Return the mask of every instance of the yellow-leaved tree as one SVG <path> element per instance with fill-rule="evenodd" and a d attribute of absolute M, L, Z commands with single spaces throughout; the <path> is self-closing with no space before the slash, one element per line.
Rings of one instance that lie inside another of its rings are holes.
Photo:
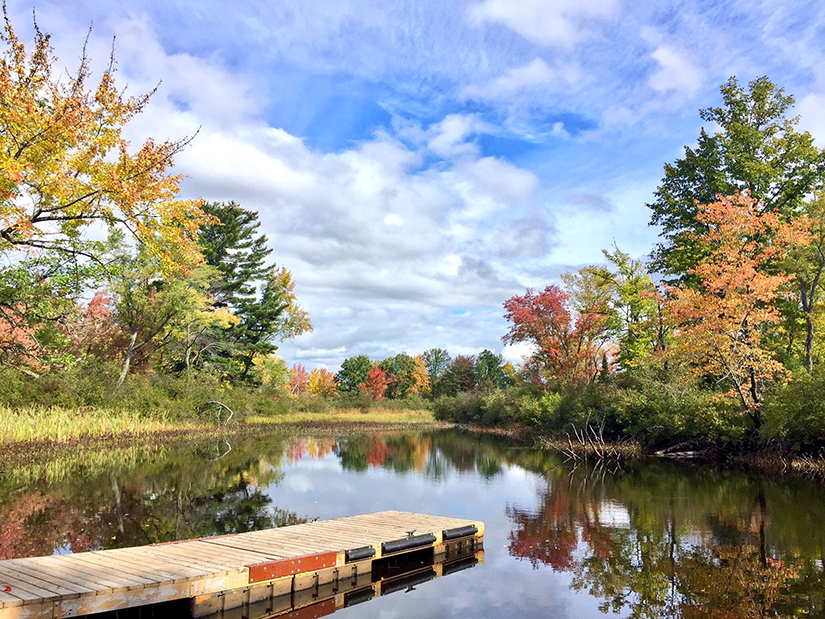
<path fill-rule="evenodd" d="M 15 33 L 4 4 L 3 50 L 0 59 L 0 242 L 0 253 L 16 250 L 60 251 L 96 260 L 98 245 L 84 239 L 83 232 L 93 223 L 126 228 L 158 258 L 166 271 L 184 270 L 201 259 L 193 236 L 201 224 L 209 220 L 200 207 L 200 200 L 177 200 L 181 177 L 170 174 L 174 156 L 192 139 L 159 142 L 149 139 L 134 150 L 122 135 L 124 126 L 146 106 L 152 94 L 129 96 L 115 86 L 114 57 L 96 84 L 90 84 L 91 73 L 85 47 L 77 71 L 65 79 L 59 73 L 49 35 L 42 32 L 35 21 L 35 38 L 30 52 Z"/>

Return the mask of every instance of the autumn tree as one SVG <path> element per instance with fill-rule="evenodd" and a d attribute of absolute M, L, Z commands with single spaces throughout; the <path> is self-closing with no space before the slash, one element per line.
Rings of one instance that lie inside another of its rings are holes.
<path fill-rule="evenodd" d="M 570 309 L 570 293 L 552 284 L 539 293 L 529 288 L 524 295 L 513 296 L 504 303 L 505 317 L 511 324 L 508 333 L 502 338 L 506 344 L 531 343 L 535 349 L 531 361 L 547 378 L 562 384 L 576 384 L 593 380 L 599 372 L 605 335 L 605 313 L 602 307 L 589 308 L 576 314 Z"/>
<path fill-rule="evenodd" d="M 331 397 L 335 397 L 338 393 L 338 384 L 335 374 L 324 368 L 314 368 L 309 376 L 308 391 L 312 396 Z"/>
<path fill-rule="evenodd" d="M 289 382 L 291 395 L 296 396 L 302 395 L 308 392 L 310 383 L 310 375 L 306 368 L 301 364 L 294 364 L 289 373 Z"/>
<path fill-rule="evenodd" d="M 792 276 L 776 272 L 775 265 L 784 259 L 792 246 L 807 241 L 807 217 L 801 217 L 791 223 L 783 221 L 777 213 L 766 210 L 758 199 L 745 195 L 720 197 L 717 202 L 699 206 L 698 221 L 706 231 L 696 236 L 696 242 L 704 248 L 707 258 L 689 271 L 698 283 L 698 287 L 680 286 L 672 289 L 667 311 L 678 336 L 671 351 L 672 358 L 686 363 L 699 375 L 709 375 L 727 382 L 756 427 L 760 428 L 764 380 L 785 374 L 785 369 L 764 344 L 765 333 L 780 321 L 780 313 L 776 303 Z"/>
<path fill-rule="evenodd" d="M 57 254 L 40 251 L 0 270 L 0 364 L 10 367 L 33 377 L 39 376 L 40 370 L 47 367 L 53 362 L 61 362 L 67 340 L 65 327 L 77 310 L 78 304 L 77 299 L 83 288 L 83 278 L 77 279 L 78 271 L 86 272 L 85 268 L 75 269 L 71 261 L 63 260 Z"/>
<path fill-rule="evenodd" d="M 116 266 L 111 267 L 112 275 L 111 291 L 115 298 L 115 319 L 122 330 L 127 343 L 118 384 L 123 384 L 132 366 L 147 364 L 151 355 L 174 342 L 177 329 L 183 322 L 191 307 L 207 306 L 206 291 L 193 286 L 193 281 L 175 276 L 163 277 L 161 263 L 145 251 L 133 257 L 126 255 L 119 258 Z"/>
<path fill-rule="evenodd" d="M 604 335 L 617 345 L 615 359 L 621 369 L 630 370 L 649 364 L 652 354 L 666 347 L 667 333 L 662 313 L 662 295 L 652 280 L 646 264 L 642 260 L 634 259 L 614 246 L 612 250 L 602 250 L 608 264 L 587 266 L 572 274 L 566 274 L 562 277 L 571 295 L 574 310 L 580 314 L 587 313 L 592 308 L 603 316 Z"/>
<path fill-rule="evenodd" d="M 65 328 L 69 339 L 69 352 L 78 359 L 93 357 L 100 360 L 113 361 L 119 358 L 126 345 L 126 341 L 120 327 L 115 320 L 114 309 L 114 299 L 112 295 L 103 291 L 97 291 L 88 303 L 77 308 L 76 316 L 66 322 Z"/>
<path fill-rule="evenodd" d="M 414 366 L 410 378 L 409 394 L 428 396 L 431 394 L 431 387 L 428 373 L 425 361 L 421 355 L 414 356 Z"/>
<path fill-rule="evenodd" d="M 289 386 L 290 372 L 283 358 L 273 353 L 266 355 L 256 355 L 253 360 L 253 366 L 258 379 L 265 387 L 281 390 L 288 390 Z"/>
<path fill-rule="evenodd" d="M 217 271 L 209 265 L 199 265 L 186 277 L 186 284 L 191 293 L 189 297 L 189 304 L 184 308 L 181 316 L 175 323 L 177 332 L 173 335 L 177 344 L 178 363 L 189 377 L 193 367 L 199 365 L 202 357 L 220 346 L 207 334 L 211 331 L 225 331 L 240 323 L 241 319 L 231 312 L 230 308 L 216 304 L 210 290 L 212 282 L 219 277 Z"/>
<path fill-rule="evenodd" d="M 734 77 L 721 87 L 723 106 L 704 109 L 700 113 L 702 119 L 719 130 L 712 134 L 702 128 L 696 147 L 685 147 L 685 157 L 665 166 L 664 176 L 655 194 L 655 201 L 647 205 L 652 211 L 651 224 L 660 226 L 664 240 L 654 251 L 654 268 L 679 280 L 690 281 L 692 269 L 705 259 L 707 248 L 697 240 L 706 231 L 698 215 L 700 205 L 713 203 L 721 195 L 749 192 L 764 211 L 778 213 L 785 217 L 800 212 L 808 195 L 822 187 L 825 168 L 825 153 L 816 147 L 810 133 L 797 131 L 798 117 L 787 116 L 795 100 L 766 77 L 759 77 L 749 83 L 746 90 Z"/>
<path fill-rule="evenodd" d="M 360 386 L 361 391 L 374 399 L 379 401 L 383 400 L 389 384 L 390 380 L 385 371 L 376 364 L 367 374 L 367 378 Z"/>
<path fill-rule="evenodd" d="M 200 201 L 176 200 L 181 177 L 169 174 L 174 158 L 191 140 L 157 142 L 149 138 L 136 150 L 121 136 L 127 123 L 144 110 L 152 94 L 130 97 L 116 86 L 114 56 L 96 85 L 90 84 L 90 64 L 84 49 L 76 72 L 65 77 L 55 70 L 56 61 L 48 34 L 43 33 L 35 23 L 35 38 L 31 52 L 17 36 L 4 6 L 5 24 L 0 38 L 5 46 L 0 57 L 0 189 L 0 252 L 36 249 L 99 260 L 100 245 L 83 237 L 91 224 L 122 227 L 133 233 L 166 271 L 184 269 L 201 259 L 194 237 L 198 227 L 209 219 L 200 208 Z"/>

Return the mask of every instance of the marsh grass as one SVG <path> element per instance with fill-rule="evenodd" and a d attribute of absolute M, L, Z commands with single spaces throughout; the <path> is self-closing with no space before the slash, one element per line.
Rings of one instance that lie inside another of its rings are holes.
<path fill-rule="evenodd" d="M 246 424 L 296 423 L 313 422 L 321 421 L 325 422 L 356 423 L 380 423 L 429 424 L 436 423 L 432 411 L 409 409 L 395 409 L 379 407 L 371 407 L 366 413 L 356 408 L 329 409 L 323 412 L 291 411 L 276 417 L 261 415 L 254 415 L 246 418 Z"/>
<path fill-rule="evenodd" d="M 48 441 L 62 443 L 88 438 L 102 438 L 124 436 L 139 437 L 170 433 L 190 433 L 197 434 L 216 430 L 222 427 L 212 417 L 180 419 L 160 414 L 138 414 L 127 410 L 90 407 L 76 408 L 48 407 L 26 407 L 15 409 L 0 406 L 0 443 Z M 245 428 L 312 423 L 347 424 L 431 424 L 435 422 L 431 412 L 424 410 L 375 408 L 363 413 L 358 409 L 329 409 L 317 412 L 303 410 L 291 411 L 275 415 L 252 414 L 233 422 L 227 430 L 241 430 Z"/>
<path fill-rule="evenodd" d="M 101 437 L 123 435 L 143 435 L 171 430 L 204 427 L 204 424 L 192 421 L 171 421 L 159 416 L 140 415 L 123 410 L 85 407 L 81 409 L 27 407 L 18 409 L 0 407 L 0 442 L 33 441 L 46 440 L 64 442 L 83 437 Z"/>

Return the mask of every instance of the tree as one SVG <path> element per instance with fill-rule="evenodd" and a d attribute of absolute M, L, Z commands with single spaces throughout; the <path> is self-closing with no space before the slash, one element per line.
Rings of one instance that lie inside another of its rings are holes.
<path fill-rule="evenodd" d="M 183 309 L 183 313 L 177 325 L 177 333 L 172 336 L 178 341 L 181 363 L 188 378 L 193 365 L 198 365 L 203 355 L 215 347 L 215 342 L 204 336 L 211 330 L 225 331 L 240 323 L 240 318 L 232 313 L 227 306 L 216 306 L 213 295 L 208 292 L 210 285 L 217 277 L 216 269 L 208 265 L 200 265 L 193 270 L 186 279 L 189 289 L 198 292 L 190 295 L 190 304 Z"/>
<path fill-rule="evenodd" d="M 300 396 L 309 391 L 310 380 L 310 376 L 305 367 L 301 364 L 294 364 L 289 373 L 290 394 L 294 396 Z"/>
<path fill-rule="evenodd" d="M 267 273 L 259 298 L 240 300 L 236 314 L 241 321 L 228 329 L 228 337 L 232 345 L 231 354 L 241 361 L 243 368 L 241 374 L 242 379 L 246 378 L 256 355 L 268 355 L 278 349 L 275 342 L 294 337 L 313 330 L 308 313 L 298 305 L 294 290 L 295 285 L 290 272 L 284 268 L 278 269 L 272 267 Z"/>
<path fill-rule="evenodd" d="M 792 223 L 784 222 L 777 213 L 766 211 L 759 201 L 747 195 L 734 195 L 698 208 L 697 220 L 707 231 L 695 238 L 708 258 L 690 270 L 699 287 L 680 286 L 672 289 L 666 310 L 678 335 L 671 350 L 673 358 L 686 362 L 697 372 L 727 381 L 757 430 L 761 425 L 762 390 L 765 379 L 785 374 L 784 368 L 764 345 L 765 332 L 781 319 L 776 302 L 792 277 L 775 271 L 774 266 L 785 259 L 790 248 L 807 240 L 807 217 L 801 217 Z"/>
<path fill-rule="evenodd" d="M 112 267 L 113 280 L 111 286 L 115 299 L 115 319 L 123 331 L 127 344 L 118 385 L 123 383 L 136 360 L 141 364 L 146 364 L 151 354 L 165 347 L 174 341 L 177 328 L 182 324 L 191 307 L 205 307 L 208 303 L 207 291 L 193 287 L 193 281 L 174 276 L 162 278 L 161 263 L 143 251 L 134 257 L 124 256 L 118 259 L 117 267 Z"/>
<path fill-rule="evenodd" d="M 539 293 L 529 288 L 524 295 L 512 297 L 504 302 L 505 317 L 511 324 L 509 331 L 503 338 L 504 342 L 510 344 L 521 342 L 532 343 L 535 348 L 531 361 L 545 376 L 561 384 L 575 384 L 592 380 L 598 375 L 602 346 L 605 340 L 605 314 L 602 307 L 589 308 L 574 317 L 569 306 L 571 294 L 552 284 Z"/>
<path fill-rule="evenodd" d="M 390 382 L 390 380 L 385 370 L 376 365 L 368 372 L 365 382 L 360 385 L 361 391 L 367 394 L 374 399 L 380 401 L 384 399 L 384 395 Z"/>
<path fill-rule="evenodd" d="M 479 385 L 486 382 L 498 389 L 502 389 L 512 383 L 503 368 L 503 361 L 502 356 L 486 349 L 477 355 L 474 366 L 476 381 Z"/>
<path fill-rule="evenodd" d="M 370 358 L 365 355 L 359 355 L 345 359 L 342 363 L 341 368 L 337 375 L 340 392 L 355 394 L 359 393 L 360 385 L 366 382 L 369 372 L 374 365 Z"/>
<path fill-rule="evenodd" d="M 108 293 L 98 290 L 86 306 L 79 307 L 76 317 L 65 325 L 69 341 L 69 350 L 77 358 L 94 357 L 101 360 L 111 360 L 118 359 L 127 345 L 120 327 L 115 320 L 114 309 L 114 298 Z"/>
<path fill-rule="evenodd" d="M 437 398 L 441 393 L 441 380 L 444 373 L 450 364 L 451 358 L 449 354 L 445 349 L 437 348 L 433 348 L 425 351 L 422 355 L 428 374 L 432 396 Z"/>
<path fill-rule="evenodd" d="M 450 363 L 443 375 L 441 381 L 441 395 L 455 395 L 460 392 L 467 392 L 474 391 L 476 387 L 475 360 L 474 356 L 470 355 L 457 355 Z"/>
<path fill-rule="evenodd" d="M 405 353 L 401 353 L 393 357 L 388 358 L 380 362 L 378 365 L 386 374 L 389 381 L 387 392 L 387 397 L 391 399 L 402 398 L 408 394 L 412 386 L 413 377 L 416 365 L 414 359 Z"/>
<path fill-rule="evenodd" d="M 411 374 L 410 379 L 409 393 L 427 396 L 431 393 L 430 381 L 426 365 L 422 356 L 420 355 L 414 357 L 414 367 Z"/>
<path fill-rule="evenodd" d="M 652 280 L 645 263 L 614 247 L 613 251 L 603 250 L 603 254 L 610 266 L 590 266 L 580 271 L 578 277 L 569 277 L 564 280 L 573 291 L 574 299 L 578 297 L 576 307 L 577 311 L 586 311 L 588 307 L 601 307 L 605 317 L 604 327 L 608 335 L 618 346 L 616 361 L 623 370 L 637 369 L 648 363 L 652 354 L 665 348 L 667 332 L 663 328 L 661 294 Z M 595 289 L 596 293 L 586 293 L 588 286 Z M 591 279 L 582 276 L 584 270 Z"/>
<path fill-rule="evenodd" d="M 795 100 L 765 77 L 760 77 L 750 82 L 746 91 L 734 77 L 721 87 L 723 106 L 700 111 L 701 119 L 719 126 L 719 131 L 710 136 L 703 127 L 696 148 L 685 147 L 685 157 L 665 166 L 665 175 L 655 194 L 656 200 L 647 206 L 652 210 L 651 224 L 661 226 L 664 240 L 653 253 L 653 267 L 680 280 L 690 281 L 691 269 L 704 260 L 706 248 L 696 240 L 705 230 L 697 216 L 699 205 L 713 203 L 717 196 L 748 192 L 751 197 L 760 201 L 760 209 L 787 217 L 801 210 L 806 196 L 822 187 L 825 168 L 825 153 L 814 146 L 812 135 L 795 130 L 799 119 L 786 117 Z"/>
<path fill-rule="evenodd" d="M 309 381 L 308 390 L 311 395 L 323 397 L 335 397 L 338 393 L 338 386 L 335 374 L 324 368 L 316 368 L 309 374 Z"/>
<path fill-rule="evenodd" d="M 221 274 L 212 283 L 210 287 L 216 306 L 238 308 L 241 302 L 254 297 L 256 293 L 256 282 L 265 278 L 268 268 L 264 265 L 273 250 L 267 246 L 267 237 L 259 233 L 260 224 L 257 213 L 244 209 L 234 201 L 227 203 L 204 203 L 203 208 L 204 213 L 214 218 L 215 222 L 202 225 L 198 233 L 198 242 L 206 264 L 213 266 Z"/>
<path fill-rule="evenodd" d="M 820 194 L 807 204 L 805 210 L 807 217 L 809 242 L 795 246 L 791 249 L 786 269 L 794 276 L 795 288 L 799 291 L 798 300 L 805 324 L 804 359 L 805 365 L 809 372 L 813 370 L 814 360 L 813 350 L 814 346 L 815 317 L 814 312 L 822 298 L 822 277 L 825 270 L 825 194 Z"/>
<path fill-rule="evenodd" d="M 276 389 L 289 390 L 290 372 L 283 358 L 274 354 L 268 355 L 256 355 L 253 360 L 253 366 L 262 385 Z"/>
<path fill-rule="evenodd" d="M 37 249 L 100 260 L 101 244 L 83 239 L 83 233 L 92 223 L 122 227 L 131 231 L 160 263 L 164 271 L 186 269 L 201 258 L 193 238 L 199 226 L 210 219 L 200 210 L 200 201 L 176 200 L 181 177 L 168 174 L 174 158 L 189 142 L 190 138 L 160 143 L 148 138 L 134 153 L 121 135 L 126 124 L 146 107 L 152 93 L 130 98 L 115 86 L 113 55 L 97 86 L 89 86 L 90 68 L 84 48 L 77 71 L 65 79 L 54 71 L 55 61 L 49 35 L 41 32 L 35 21 L 35 45 L 30 53 L 16 35 L 4 5 L 5 24 L 0 38 L 5 45 L 0 62 L 0 119 L 0 252 Z"/>
<path fill-rule="evenodd" d="M 48 367 L 52 363 L 66 361 L 64 347 L 67 342 L 66 325 L 77 311 L 77 298 L 81 292 L 84 278 L 76 278 L 81 273 L 86 274 L 86 269 L 75 269 L 71 261 L 63 260 L 56 254 L 39 251 L 25 259 L 0 270 L 0 364 L 14 368 L 32 377 L 38 377 L 41 369 Z"/>
<path fill-rule="evenodd" d="M 211 331 L 210 363 L 225 366 L 240 363 L 239 378 L 246 379 L 256 355 L 268 355 L 278 349 L 276 343 L 311 331 L 312 327 L 308 314 L 297 303 L 291 273 L 286 269 L 265 265 L 266 260 L 271 253 L 266 236 L 259 233 L 260 224 L 257 213 L 245 209 L 233 202 L 204 204 L 204 212 L 214 218 L 214 222 L 203 225 L 200 229 L 198 238 L 206 264 L 216 269 L 219 275 L 210 282 L 210 289 L 217 307 L 227 307 L 238 319 L 237 324 Z M 259 292 L 258 283 L 263 282 Z"/>

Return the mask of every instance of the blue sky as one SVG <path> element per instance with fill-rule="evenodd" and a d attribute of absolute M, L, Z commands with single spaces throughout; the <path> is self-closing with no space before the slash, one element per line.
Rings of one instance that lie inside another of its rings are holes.
<path fill-rule="evenodd" d="M 137 92 L 162 83 L 147 110 L 129 126 L 132 140 L 176 138 L 200 130 L 191 147 L 177 161 L 187 196 L 236 201 L 259 212 L 278 263 L 294 271 L 300 301 L 311 313 L 316 331 L 281 346 L 286 361 L 334 368 L 347 356 L 364 353 L 376 358 L 439 346 L 459 354 L 502 349 L 502 302 L 511 295 L 557 281 L 561 273 L 601 259 L 601 249 L 614 244 L 638 257 L 649 253 L 657 237 L 646 208 L 667 163 L 696 140 L 701 126 L 698 109 L 719 104 L 718 86 L 734 74 L 743 82 L 765 74 L 795 95 L 802 125 L 825 147 L 825 3 L 760 1 L 496 0 L 402 2 L 359 0 L 132 2 L 13 0 L 8 5 L 19 30 L 30 35 L 32 7 L 42 28 L 53 33 L 56 52 L 66 67 L 74 65 L 89 26 L 93 25 L 89 48 L 96 67 L 102 66 L 114 36 L 120 80 Z M 514 360 L 523 351 L 505 350 Z"/>

